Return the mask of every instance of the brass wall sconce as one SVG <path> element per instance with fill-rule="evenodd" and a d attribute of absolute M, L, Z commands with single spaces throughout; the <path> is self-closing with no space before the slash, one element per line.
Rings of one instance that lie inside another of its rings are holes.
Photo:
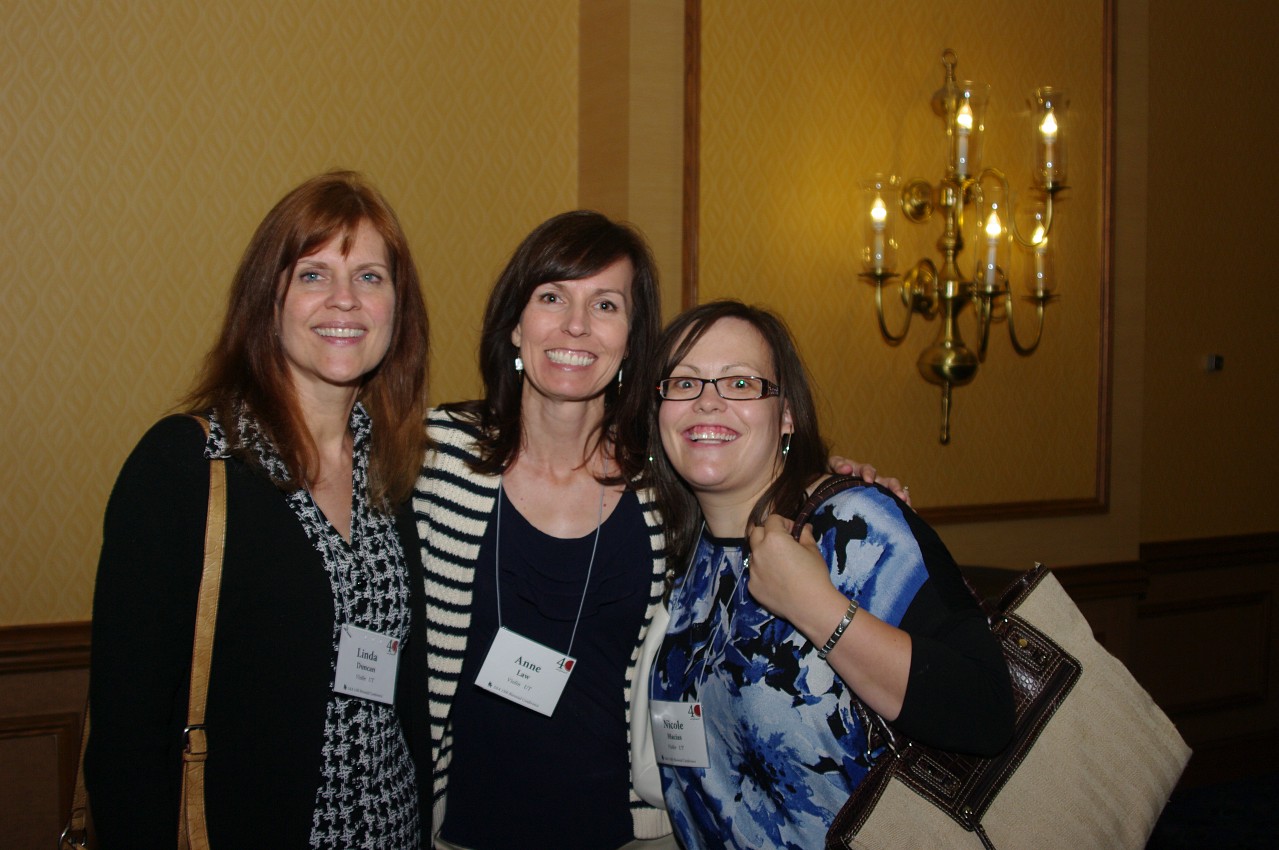
<path fill-rule="evenodd" d="M 901 183 L 896 177 L 878 176 L 862 182 L 863 278 L 875 286 L 875 307 L 882 336 L 892 346 L 904 341 L 915 312 L 930 320 L 940 314 L 941 322 L 936 341 L 920 355 L 917 364 L 922 377 L 942 388 L 941 444 L 949 443 L 952 388 L 971 382 L 985 357 L 992 323 L 1006 320 L 1013 349 L 1022 356 L 1034 352 L 1042 339 L 1046 305 L 1056 297 L 1051 235 L 1055 195 L 1066 187 L 1066 162 L 1063 126 L 1068 103 L 1063 91 L 1045 86 L 1034 90 L 1031 103 L 1036 126 L 1035 163 L 1032 189 L 1038 201 L 1022 213 L 1022 227 L 1014 217 L 1008 177 L 996 167 L 981 168 L 989 85 L 955 80 L 956 56 L 949 48 L 942 53 L 946 80 L 932 98 L 933 111 L 944 120 L 947 157 L 945 174 L 936 186 L 920 178 Z M 943 258 L 940 267 L 926 257 L 899 276 L 894 221 L 896 208 L 911 222 L 924 223 L 937 211 L 943 218 L 943 231 L 936 245 Z M 1028 254 L 1027 300 L 1035 305 L 1036 326 L 1032 340 L 1024 343 L 1017 333 L 1009 274 L 1013 244 Z M 894 332 L 885 319 L 884 289 L 898 279 L 901 304 L 907 309 L 904 322 Z M 979 341 L 976 354 L 963 343 L 957 320 L 968 304 L 973 303 Z M 959 256 L 965 245 L 965 211 L 972 206 L 978 218 L 970 233 L 975 249 L 971 277 L 961 270 Z"/>

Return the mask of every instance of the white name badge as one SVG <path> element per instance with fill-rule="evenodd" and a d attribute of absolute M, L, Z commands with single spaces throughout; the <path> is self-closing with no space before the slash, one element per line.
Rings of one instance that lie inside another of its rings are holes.
<path fill-rule="evenodd" d="M 650 704 L 652 735 L 657 762 L 664 765 L 703 768 L 708 767 L 707 745 L 701 703 L 695 702 L 652 700 Z"/>
<path fill-rule="evenodd" d="M 503 627 L 498 632 L 477 677 L 476 684 L 518 704 L 528 707 L 548 717 L 552 715 L 577 660 L 556 650 L 531 640 Z"/>
<path fill-rule="evenodd" d="M 384 703 L 392 703 L 394 699 L 399 653 L 401 646 L 399 639 L 348 624 L 341 627 L 335 680 L 333 690 L 340 694 L 373 700 Z"/>

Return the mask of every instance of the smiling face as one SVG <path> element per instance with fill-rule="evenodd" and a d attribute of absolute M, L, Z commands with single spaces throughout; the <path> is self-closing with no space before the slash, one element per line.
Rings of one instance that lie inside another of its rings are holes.
<path fill-rule="evenodd" d="M 661 400 L 657 419 L 661 440 L 670 464 L 705 505 L 707 500 L 745 506 L 746 513 L 775 479 L 781 467 L 780 436 L 793 430 L 789 413 L 778 396 L 747 400 L 724 400 L 712 385 L 706 384 L 698 398 L 690 401 Z M 731 317 L 717 320 L 670 370 L 669 378 L 690 377 L 709 379 L 731 376 L 754 376 L 776 381 L 775 361 L 766 341 L 755 327 L 742 319 Z"/>
<path fill-rule="evenodd" d="M 289 373 L 296 391 L 305 398 L 314 398 L 337 389 L 353 394 L 365 376 L 379 365 L 388 350 L 393 330 L 395 311 L 395 295 L 385 241 L 367 222 L 362 222 L 350 239 L 349 250 L 343 253 L 344 234 L 339 234 L 312 253 L 298 259 L 288 278 L 281 281 L 283 296 L 278 309 L 278 329 Z"/>
<path fill-rule="evenodd" d="M 630 327 L 632 266 L 629 259 L 621 259 L 592 276 L 576 280 L 549 282 L 537 285 L 510 336 L 524 364 L 524 401 L 533 396 L 555 401 L 574 402 L 600 399 L 605 388 L 614 381 L 626 355 Z"/>

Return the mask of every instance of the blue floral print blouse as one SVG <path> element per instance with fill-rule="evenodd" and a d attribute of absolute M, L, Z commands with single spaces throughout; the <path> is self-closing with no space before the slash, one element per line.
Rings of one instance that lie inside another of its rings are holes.
<path fill-rule="evenodd" d="M 701 701 L 710 766 L 703 768 L 662 766 L 663 790 L 675 830 L 687 848 L 819 848 L 836 813 L 869 769 L 864 758 L 865 732 L 851 705 L 851 692 L 803 634 L 756 603 L 748 591 L 749 573 L 744 567 L 744 539 L 713 539 L 703 533 L 688 569 L 672 588 L 670 625 L 651 677 L 652 700 Z M 820 506 L 810 521 L 836 588 L 880 619 L 898 626 L 929 578 L 937 548 L 944 556 L 944 568 L 959 574 L 935 535 L 887 492 L 869 485 L 837 493 Z M 937 546 L 921 545 L 915 533 L 922 528 Z"/>

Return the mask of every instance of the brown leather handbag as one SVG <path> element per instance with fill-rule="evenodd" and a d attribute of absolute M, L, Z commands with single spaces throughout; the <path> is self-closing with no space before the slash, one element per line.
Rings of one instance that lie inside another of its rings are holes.
<path fill-rule="evenodd" d="M 219 597 L 226 524 L 226 469 L 224 460 L 212 460 L 210 466 L 210 480 L 202 576 L 198 595 L 189 689 L 188 721 L 183 733 L 183 779 L 178 828 L 178 850 L 209 850 L 204 801 L 204 764 L 207 754 L 204 720 L 213 641 Z M 86 701 L 82 743 L 71 812 L 59 839 L 59 850 L 89 850 L 95 846 L 84 776 L 84 755 L 89 736 L 90 722 L 89 706 Z M 201 417 L 192 417 L 200 422 L 208 437 L 209 422 Z"/>
<path fill-rule="evenodd" d="M 993 606 L 969 589 L 983 610 L 1008 664 L 1015 696 L 1015 734 L 1011 743 L 998 757 L 979 758 L 926 747 L 897 734 L 889 724 L 854 698 L 854 706 L 866 725 L 873 767 L 838 813 L 827 835 L 826 849 L 910 850 L 927 847 L 965 848 L 1143 848 L 1191 753 L 1174 726 L 1124 666 L 1096 641 L 1084 617 L 1046 566 L 1038 565 L 1018 577 Z M 795 519 L 796 536 L 813 510 L 833 494 L 865 482 L 837 475 L 822 483 Z"/>

